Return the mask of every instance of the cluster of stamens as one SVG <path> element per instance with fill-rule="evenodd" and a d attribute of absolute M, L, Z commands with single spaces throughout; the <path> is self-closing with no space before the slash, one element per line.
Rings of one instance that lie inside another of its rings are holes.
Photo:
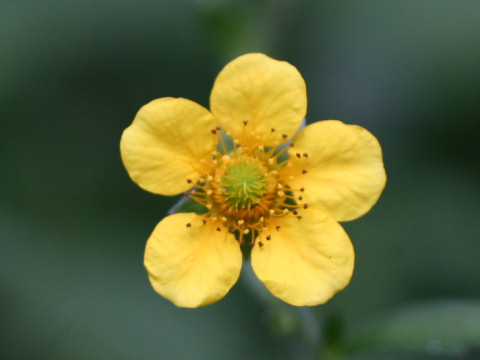
<path fill-rule="evenodd" d="M 206 212 L 199 217 L 204 225 L 212 221 L 217 231 L 227 231 L 235 235 L 241 244 L 250 239 L 249 245 L 254 245 L 258 234 L 268 231 L 267 223 L 273 218 L 283 216 L 294 216 L 300 221 L 302 217 L 299 210 L 309 207 L 303 200 L 304 188 L 294 189 L 287 184 L 294 177 L 287 170 L 292 167 L 292 162 L 284 153 L 295 144 L 283 145 L 276 141 L 272 147 L 266 147 L 262 145 L 249 145 L 257 142 L 248 141 L 249 137 L 255 136 L 255 132 L 248 132 L 248 122 L 245 121 L 243 134 L 240 139 L 233 139 L 233 148 L 228 150 L 220 126 L 213 129 L 211 133 L 218 137 L 219 149 L 212 153 L 210 170 L 195 183 L 192 179 L 187 179 L 187 183 L 194 184 L 193 189 L 185 195 L 206 207 Z M 308 158 L 308 153 L 295 153 L 298 158 Z M 274 235 L 265 233 L 265 240 L 271 240 Z M 282 134 L 283 144 L 288 139 L 288 135 Z M 280 226 L 276 225 L 276 231 L 280 231 Z M 192 223 L 187 223 L 186 227 L 191 227 Z M 264 246 L 260 240 L 257 245 Z M 272 135 L 277 129 L 271 129 Z M 263 140 L 268 143 L 268 138 Z M 302 174 L 307 172 L 303 169 Z"/>

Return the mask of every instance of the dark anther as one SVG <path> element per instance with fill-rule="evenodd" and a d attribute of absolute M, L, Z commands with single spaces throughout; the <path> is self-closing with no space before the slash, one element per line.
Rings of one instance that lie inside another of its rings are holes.
<path fill-rule="evenodd" d="M 308 204 L 306 202 L 303 206 L 304 209 L 307 209 L 308 208 Z"/>
<path fill-rule="evenodd" d="M 300 188 L 300 191 L 303 192 L 306 190 L 304 188 Z"/>
<path fill-rule="evenodd" d="M 297 216 L 298 220 L 301 220 L 302 216 Z"/>
<path fill-rule="evenodd" d="M 217 231 L 221 231 L 221 228 L 219 227 L 216 228 Z"/>
<path fill-rule="evenodd" d="M 269 240 L 271 240 L 271 236 L 269 234 L 266 238 L 267 242 Z"/>
<path fill-rule="evenodd" d="M 303 157 L 308 158 L 308 153 L 303 153 Z"/>
<path fill-rule="evenodd" d="M 275 132 L 277 130 L 275 128 L 271 128 L 271 132 Z"/>
<path fill-rule="evenodd" d="M 288 138 L 288 135 L 286 134 L 282 134 L 282 136 L 284 139 Z"/>
<path fill-rule="evenodd" d="M 221 128 L 218 124 L 216 127 L 217 132 L 218 131 L 222 130 L 221 129 Z"/>
<path fill-rule="evenodd" d="M 301 156 L 301 154 L 300 153 L 296 153 L 296 155 L 299 159 Z"/>
<path fill-rule="evenodd" d="M 248 123 L 248 121 L 243 121 L 243 124 L 246 126 Z"/>
<path fill-rule="evenodd" d="M 203 226 L 204 225 L 206 225 L 207 221 L 208 220 L 202 219 Z"/>
<path fill-rule="evenodd" d="M 191 223 L 187 223 L 186 226 L 187 227 L 191 227 L 192 226 Z"/>
<path fill-rule="evenodd" d="M 258 244 L 261 248 L 263 245 L 264 244 L 260 241 L 259 240 Z"/>
<path fill-rule="evenodd" d="M 292 213 L 295 215 L 299 214 L 298 213 L 298 211 L 296 210 L 292 210 Z"/>
<path fill-rule="evenodd" d="M 216 133 L 217 135 L 217 131 L 218 130 L 215 129 L 211 130 L 211 133 L 215 135 Z"/>
<path fill-rule="evenodd" d="M 191 184 L 193 182 L 192 179 L 187 179 L 187 183 Z"/>
<path fill-rule="evenodd" d="M 308 171 L 304 169 L 303 171 L 302 169 L 302 174 L 306 174 L 307 172 Z"/>
<path fill-rule="evenodd" d="M 276 228 L 277 231 L 279 231 L 281 227 L 280 225 L 277 225 Z"/>
<path fill-rule="evenodd" d="M 294 147 L 294 143 L 292 141 L 289 145 L 289 147 L 293 147 L 292 148 Z"/>
<path fill-rule="evenodd" d="M 300 195 L 298 198 L 299 201 L 302 201 L 303 199 L 302 195 L 301 197 Z"/>

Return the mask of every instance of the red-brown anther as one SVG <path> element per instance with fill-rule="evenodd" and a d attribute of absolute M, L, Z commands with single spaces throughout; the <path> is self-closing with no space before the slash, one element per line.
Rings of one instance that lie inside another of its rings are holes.
<path fill-rule="evenodd" d="M 306 190 L 302 187 L 301 189 L 300 187 L 300 191 L 303 192 Z"/>
<path fill-rule="evenodd" d="M 215 135 L 217 134 L 217 130 L 216 129 L 212 129 L 214 130 L 211 130 L 211 133 Z"/>
<path fill-rule="evenodd" d="M 293 147 L 292 148 L 294 147 L 294 143 L 292 141 L 289 145 L 289 147 Z"/>
<path fill-rule="evenodd" d="M 303 153 L 303 155 L 302 153 L 303 157 L 308 158 L 308 153 Z"/>
<path fill-rule="evenodd" d="M 206 225 L 207 221 L 208 220 L 202 219 L 203 226 L 204 225 Z"/>
<path fill-rule="evenodd" d="M 271 235 L 267 235 L 269 236 L 266 236 L 266 240 L 271 240 Z"/>
<path fill-rule="evenodd" d="M 243 121 L 243 124 L 246 126 L 248 123 L 248 121 Z"/>
<path fill-rule="evenodd" d="M 298 215 L 300 216 L 297 216 L 298 220 L 301 220 L 302 216 Z"/>
<path fill-rule="evenodd" d="M 301 201 L 303 200 L 303 196 L 298 196 L 298 200 Z"/>
<path fill-rule="evenodd" d="M 306 202 L 303 206 L 304 209 L 307 209 L 308 208 L 308 204 Z"/>
<path fill-rule="evenodd" d="M 187 227 L 191 227 L 192 226 L 191 223 L 187 223 L 186 226 Z"/>
<path fill-rule="evenodd" d="M 295 215 L 299 214 L 298 213 L 298 211 L 296 210 L 292 210 L 292 213 Z"/>
<path fill-rule="evenodd" d="M 222 228 L 218 227 L 217 226 L 216 231 L 220 231 L 219 232 L 222 230 L 220 229 Z"/>
<path fill-rule="evenodd" d="M 302 172 L 302 174 L 306 174 L 307 172 L 307 170 L 303 169 Z"/>
<path fill-rule="evenodd" d="M 258 244 L 261 248 L 264 244 L 260 241 L 259 240 Z"/>
<path fill-rule="evenodd" d="M 280 225 L 277 225 L 276 228 L 277 231 L 279 231 L 281 227 Z"/>
<path fill-rule="evenodd" d="M 185 180 L 188 181 L 186 182 L 190 184 L 194 182 L 192 181 L 194 180 L 190 179 Z"/>
<path fill-rule="evenodd" d="M 271 132 L 275 132 L 277 130 L 275 128 L 271 128 Z"/>
<path fill-rule="evenodd" d="M 297 158 L 300 158 L 301 156 L 301 154 L 300 153 L 296 153 Z"/>
<path fill-rule="evenodd" d="M 284 139 L 288 138 L 288 135 L 286 134 L 282 134 L 282 136 Z"/>

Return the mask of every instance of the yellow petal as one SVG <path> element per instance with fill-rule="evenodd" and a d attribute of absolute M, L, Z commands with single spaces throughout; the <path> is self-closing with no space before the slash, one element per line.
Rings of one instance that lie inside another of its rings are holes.
<path fill-rule="evenodd" d="M 132 180 L 145 190 L 162 195 L 175 195 L 185 191 L 192 187 L 191 183 L 186 180 L 190 179 L 195 182 L 204 174 L 205 166 L 200 162 L 210 159 L 212 151 L 216 148 L 217 138 L 211 131 L 216 127 L 216 121 L 209 111 L 196 103 L 182 98 L 161 98 L 152 101 L 141 108 L 138 112 L 133 122 L 123 133 L 120 144 L 122 160 Z"/>
<path fill-rule="evenodd" d="M 165 218 L 156 226 L 147 243 L 145 253 L 144 263 L 149 275 L 150 282 L 157 292 L 178 306 L 192 308 L 206 305 L 222 299 L 238 279 L 242 264 L 242 257 L 240 247 L 234 236 L 224 228 L 219 231 L 215 230 L 217 226 L 210 223 L 203 225 L 199 216 L 193 213 L 178 213 Z M 187 227 L 187 222 L 192 225 Z"/>
<path fill-rule="evenodd" d="M 352 245 L 348 236 L 340 225 L 328 215 L 316 209 L 307 209 L 301 213 L 302 217 L 299 221 L 295 216 L 285 216 L 271 222 L 266 230 L 259 237 L 251 255 L 252 266 L 257 276 L 272 294 L 290 304 L 298 306 L 311 306 L 324 303 L 349 283 L 352 275 L 354 264 L 354 253 Z M 277 231 L 276 226 L 281 226 Z M 268 241 L 267 236 L 272 237 Z"/>
<path fill-rule="evenodd" d="M 299 174 L 291 182 L 292 187 L 299 189 L 303 187 L 305 191 L 302 195 L 309 206 L 314 206 L 327 212 L 338 221 L 352 220 L 368 212 L 377 201 L 385 186 L 386 176 L 382 158 L 382 150 L 376 138 L 364 128 L 354 125 L 347 125 L 337 120 L 328 120 L 312 124 L 301 130 L 294 139 L 294 147 L 288 151 L 294 166 L 290 170 Z M 301 174 L 303 170 L 307 170 L 305 174 Z"/>
<path fill-rule="evenodd" d="M 235 59 L 225 66 L 215 80 L 210 99 L 211 110 L 227 133 L 236 139 L 253 144 L 273 145 L 277 141 L 281 143 L 286 140 L 282 135 L 293 136 L 305 116 L 307 107 L 306 85 L 301 75 L 295 67 L 286 62 L 275 60 L 263 54 L 255 53 L 241 56 Z M 276 130 L 272 134 L 272 128 Z M 249 123 L 244 125 L 245 120 Z"/>

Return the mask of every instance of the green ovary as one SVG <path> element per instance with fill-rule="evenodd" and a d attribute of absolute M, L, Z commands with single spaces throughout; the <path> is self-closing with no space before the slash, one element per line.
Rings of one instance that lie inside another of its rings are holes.
<path fill-rule="evenodd" d="M 267 189 L 268 181 L 262 168 L 256 163 L 238 161 L 228 165 L 220 184 L 224 191 L 224 196 L 227 202 L 236 209 L 243 208 L 249 209 L 253 206 L 260 203 L 262 194 L 263 196 Z"/>

